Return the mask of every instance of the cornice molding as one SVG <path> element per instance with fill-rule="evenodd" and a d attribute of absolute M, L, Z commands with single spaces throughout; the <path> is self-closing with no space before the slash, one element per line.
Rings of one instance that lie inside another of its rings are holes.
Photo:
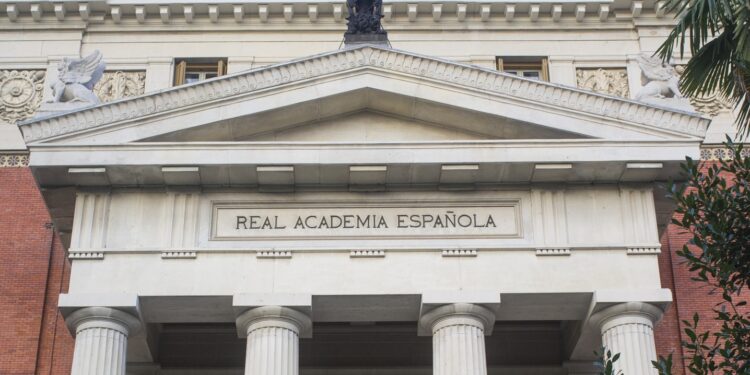
<path fill-rule="evenodd" d="M 160 114 L 302 81 L 365 68 L 388 71 L 463 87 L 567 109 L 583 113 L 682 133 L 701 138 L 705 135 L 710 119 L 699 114 L 682 112 L 652 106 L 631 100 L 605 95 L 561 85 L 526 79 L 493 70 L 395 50 L 366 45 L 360 47 L 336 51 L 246 71 L 201 82 L 181 86 L 48 117 L 30 120 L 19 124 L 26 142 L 35 142 L 59 136 L 88 130 L 105 125 L 128 122 L 138 118 Z"/>
<path fill-rule="evenodd" d="M 345 1 L 338 0 L 271 0 L 238 2 L 234 0 L 191 1 L 159 0 L 60 1 L 56 2 L 20 0 L 0 0 L 1 18 L 11 23 L 21 22 L 35 24 L 56 23 L 94 24 L 136 21 L 141 25 L 154 21 L 166 25 L 179 21 L 187 23 L 210 19 L 213 24 L 226 21 L 240 24 L 251 19 L 255 22 L 266 23 L 271 19 L 282 19 L 288 24 L 305 20 L 315 24 L 320 17 L 333 19 L 337 23 L 343 23 L 346 17 Z M 517 0 L 506 1 L 466 0 L 393 0 L 384 5 L 383 13 L 385 24 L 397 19 L 407 18 L 412 22 L 418 18 L 432 19 L 433 24 L 445 19 L 454 19 L 461 23 L 476 19 L 486 22 L 492 20 L 529 19 L 533 21 L 548 19 L 557 22 L 564 18 L 572 18 L 577 24 L 596 23 L 600 24 L 618 19 L 651 19 L 659 21 L 666 18 L 660 1 L 646 4 L 641 0 L 635 0 L 619 3 L 608 0 L 545 0 L 539 1 Z"/>

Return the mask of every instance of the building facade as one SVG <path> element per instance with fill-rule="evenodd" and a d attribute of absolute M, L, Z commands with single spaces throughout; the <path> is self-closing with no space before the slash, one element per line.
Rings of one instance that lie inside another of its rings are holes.
<path fill-rule="evenodd" d="M 3 211 L 6 262 L 8 318 L 16 329 L 2 334 L 24 339 L 2 347 L 2 374 L 405 374 L 594 374 L 593 352 L 604 346 L 623 355 L 619 365 L 625 374 L 655 374 L 649 363 L 658 353 L 680 352 L 679 304 L 701 294 L 690 287 L 672 253 L 685 241 L 667 227 L 673 209 L 665 196 L 665 181 L 678 178 L 683 158 L 717 158 L 733 118 L 726 104 L 715 98 L 690 98 L 691 110 L 640 101 L 644 85 L 641 58 L 654 52 L 674 22 L 658 1 L 519 2 L 389 2 L 383 5 L 383 25 L 390 35 L 388 45 L 343 44 L 347 5 L 339 2 L 191 2 L 110 0 L 90 2 L 0 2 L 0 105 Z M 93 90 L 103 104 L 55 113 L 43 112 L 63 58 L 89 55 L 100 50 L 108 67 Z"/>

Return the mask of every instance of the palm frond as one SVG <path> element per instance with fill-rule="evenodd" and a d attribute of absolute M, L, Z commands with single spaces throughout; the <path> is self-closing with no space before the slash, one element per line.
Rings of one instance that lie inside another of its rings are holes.
<path fill-rule="evenodd" d="M 734 101 L 737 114 L 738 133 L 743 136 L 750 134 L 750 95 L 748 94 L 750 65 L 750 2 L 746 0 L 667 0 L 666 11 L 676 13 L 677 23 L 664 42 L 657 50 L 656 54 L 667 62 L 675 55 L 675 48 L 679 47 L 679 56 L 683 58 L 687 46 L 692 56 L 681 77 L 681 88 L 686 96 L 702 96 L 717 93 Z"/>

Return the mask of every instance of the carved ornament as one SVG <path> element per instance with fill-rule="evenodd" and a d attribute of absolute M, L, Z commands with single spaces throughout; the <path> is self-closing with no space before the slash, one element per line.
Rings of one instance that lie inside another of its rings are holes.
<path fill-rule="evenodd" d="M 251 70 L 192 85 L 176 87 L 167 90 L 122 101 L 113 102 L 48 119 L 40 119 L 23 123 L 21 127 L 25 141 L 31 142 L 75 131 L 97 127 L 106 124 L 131 120 L 144 116 L 170 112 L 177 108 L 186 109 L 208 105 L 214 101 L 313 78 L 369 67 L 417 76 L 421 79 L 453 84 L 468 89 L 556 106 L 585 113 L 667 129 L 674 130 L 697 136 L 704 136 L 709 121 L 696 116 L 655 107 L 645 107 L 632 101 L 624 100 L 544 82 L 531 81 L 501 73 L 493 69 L 486 69 L 405 52 L 365 45 Z"/>
<path fill-rule="evenodd" d="M 24 167 L 28 166 L 29 157 L 28 154 L 0 154 L 0 168 L 17 167 Z"/>
<path fill-rule="evenodd" d="M 626 98 L 630 97 L 628 78 L 626 69 L 619 69 L 601 68 L 597 69 L 576 69 L 577 87 L 604 94 L 612 95 Z"/>
<path fill-rule="evenodd" d="M 94 87 L 94 92 L 102 102 L 108 102 L 119 99 L 141 95 L 145 92 L 145 81 L 146 75 L 145 71 L 116 71 L 114 72 L 105 72 L 100 80 Z"/>
<path fill-rule="evenodd" d="M 45 71 L 39 70 L 30 70 L 26 71 L 14 70 L 2 70 L 0 73 L 0 120 L 9 123 L 14 124 L 18 121 L 31 117 L 39 107 L 42 101 L 45 75 Z"/>

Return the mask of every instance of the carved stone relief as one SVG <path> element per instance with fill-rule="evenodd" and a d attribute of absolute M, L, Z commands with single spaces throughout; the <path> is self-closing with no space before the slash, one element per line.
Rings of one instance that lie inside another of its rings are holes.
<path fill-rule="evenodd" d="M 703 113 L 712 117 L 717 115 L 721 112 L 732 110 L 732 103 L 728 100 L 716 94 L 713 95 L 700 97 L 689 97 L 690 101 L 696 111 Z"/>
<path fill-rule="evenodd" d="M 30 117 L 36 112 L 42 102 L 45 76 L 45 71 L 41 70 L 2 70 L 0 73 L 0 120 L 13 124 Z"/>
<path fill-rule="evenodd" d="M 119 99 L 129 97 L 141 95 L 145 92 L 145 79 L 146 75 L 145 71 L 118 71 L 114 72 L 105 72 L 101 79 L 94 88 L 94 92 L 102 102 L 108 102 Z"/>
<path fill-rule="evenodd" d="M 225 100 L 231 97 L 273 88 L 283 83 L 297 82 L 326 74 L 339 73 L 354 69 L 373 68 L 383 69 L 393 73 L 414 75 L 458 85 L 462 87 L 479 89 L 579 111 L 600 116 L 678 131 L 697 136 L 704 136 L 709 121 L 684 113 L 667 112 L 659 107 L 649 108 L 653 114 L 644 116 L 644 107 L 630 101 L 600 96 L 601 94 L 565 90 L 553 84 L 525 80 L 499 72 L 480 70 L 470 66 L 433 59 L 388 49 L 365 45 L 314 56 L 305 60 L 282 63 L 240 73 L 193 85 L 175 87 L 138 99 L 111 102 L 105 105 L 85 109 L 75 114 L 64 114 L 53 119 L 42 119 L 21 127 L 26 142 L 49 138 L 68 132 L 72 129 L 83 130 L 118 121 L 134 119 L 143 116 L 157 115 L 179 108 L 208 100 Z M 84 122 L 78 120 L 81 115 L 92 120 Z M 664 121 L 661 116 L 669 114 L 671 121 Z M 133 111 L 133 105 L 137 105 L 138 111 Z"/>
<path fill-rule="evenodd" d="M 732 110 L 732 102 L 728 99 L 723 97 L 717 93 L 710 94 L 699 97 L 689 97 L 690 102 L 696 111 L 713 117 L 722 112 Z M 682 65 L 679 65 L 674 67 L 678 75 L 682 75 L 686 66 Z"/>
<path fill-rule="evenodd" d="M 28 154 L 0 154 L 0 168 L 13 167 L 24 167 L 28 166 L 28 161 L 29 159 Z"/>
<path fill-rule="evenodd" d="M 577 87 L 590 90 L 595 92 L 628 98 L 629 96 L 629 87 L 627 73 L 626 69 L 609 68 L 607 69 L 600 68 L 598 69 L 576 69 Z"/>
<path fill-rule="evenodd" d="M 720 145 L 711 146 L 707 145 L 701 146 L 701 160 L 727 160 L 733 158 L 733 155 L 731 151 L 725 147 Z M 740 154 L 744 157 L 750 157 L 750 149 L 744 148 Z"/>

